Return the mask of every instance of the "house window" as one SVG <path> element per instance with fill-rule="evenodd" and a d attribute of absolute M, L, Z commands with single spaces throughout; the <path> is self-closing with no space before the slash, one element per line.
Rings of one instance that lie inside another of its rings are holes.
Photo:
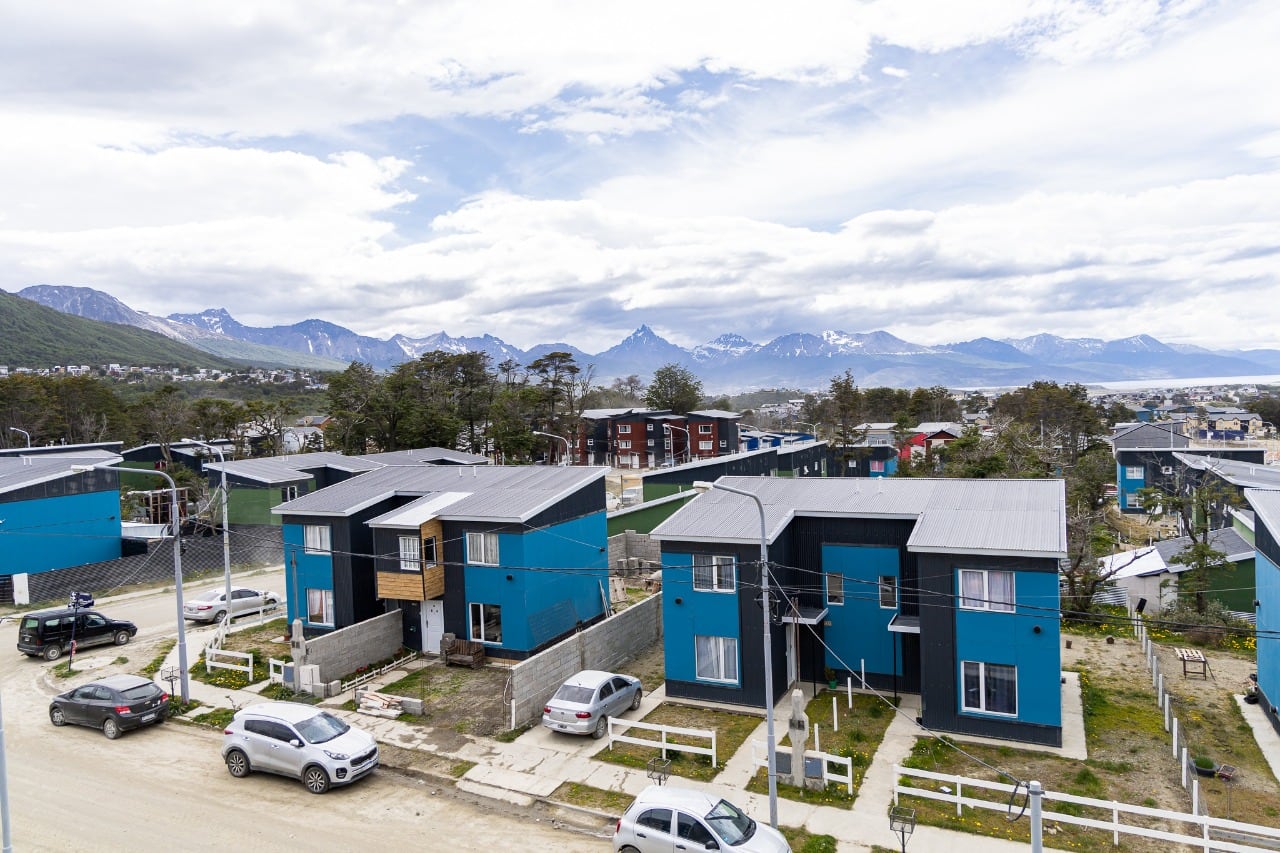
<path fill-rule="evenodd" d="M 472 564 L 495 566 L 499 564 L 498 543 L 498 537 L 496 533 L 482 533 L 468 532 L 466 536 L 467 562 Z"/>
<path fill-rule="evenodd" d="M 496 644 L 502 641 L 501 606 L 492 604 L 470 603 L 471 629 L 471 639 L 477 641 Z"/>
<path fill-rule="evenodd" d="M 843 605 L 845 600 L 844 591 L 844 579 L 842 575 L 838 573 L 826 573 L 826 601 L 828 605 Z"/>
<path fill-rule="evenodd" d="M 1008 612 L 1015 610 L 1014 582 L 1014 573 L 1010 571 L 960 570 L 960 608 Z"/>
<path fill-rule="evenodd" d="M 723 449 L 727 447 L 727 440 L 720 440 L 719 443 L 719 447 Z"/>
<path fill-rule="evenodd" d="M 631 449 L 631 440 L 621 440 L 617 443 L 620 449 Z"/>
<path fill-rule="evenodd" d="M 618 434 L 631 434 L 631 424 L 618 424 Z"/>
<path fill-rule="evenodd" d="M 285 502 L 293 500 L 298 497 L 298 485 L 292 485 L 281 488 L 281 499 Z"/>
<path fill-rule="evenodd" d="M 874 460 L 870 462 L 870 473 L 883 473 L 885 470 L 885 463 L 881 460 Z"/>
<path fill-rule="evenodd" d="M 882 575 L 878 577 L 879 606 L 882 608 L 893 609 L 897 607 L 897 580 L 896 576 L 888 575 Z"/>
<path fill-rule="evenodd" d="M 590 438 L 586 439 L 586 443 L 588 447 L 592 447 L 594 443 L 594 440 Z"/>
<path fill-rule="evenodd" d="M 330 553 L 331 548 L 330 539 L 330 528 L 326 525 L 303 525 L 304 539 L 304 554 Z"/>
<path fill-rule="evenodd" d="M 963 673 L 963 710 L 1015 716 L 1017 712 L 1017 670 L 1015 666 L 980 662 L 964 661 L 962 665 Z"/>
<path fill-rule="evenodd" d="M 848 459 L 847 462 L 847 467 L 855 470 L 858 466 L 858 460 L 854 459 Z"/>
<path fill-rule="evenodd" d="M 437 561 L 437 543 L 435 537 L 424 537 L 421 541 L 421 560 L 423 565 L 429 567 L 436 565 Z"/>
<path fill-rule="evenodd" d="M 651 432 L 653 431 L 654 425 L 652 422 L 646 424 L 646 429 Z"/>
<path fill-rule="evenodd" d="M 738 670 L 738 660 L 737 639 L 730 637 L 702 636 L 695 635 L 696 677 L 702 680 L 736 683 L 739 679 Z"/>
<path fill-rule="evenodd" d="M 714 449 L 714 441 L 709 440 L 705 441 L 698 442 L 699 450 L 704 451 L 708 451 Z"/>
<path fill-rule="evenodd" d="M 420 540 L 415 536 L 399 536 L 399 548 L 400 570 L 407 572 L 416 572 L 421 570 L 420 555 Z"/>
<path fill-rule="evenodd" d="M 647 440 L 647 446 L 649 447 L 653 447 L 654 445 L 654 439 L 650 438 L 648 439 Z"/>
<path fill-rule="evenodd" d="M 697 554 L 693 558 L 693 586 L 696 591 L 735 592 L 735 560 L 732 556 Z"/>
<path fill-rule="evenodd" d="M 312 624 L 333 626 L 334 622 L 333 607 L 333 590 L 325 589 L 308 588 L 306 592 L 307 608 L 307 621 Z"/>
<path fill-rule="evenodd" d="M 1144 468 L 1141 466 L 1125 466 L 1125 478 L 1132 480 L 1144 480 Z"/>
<path fill-rule="evenodd" d="M 712 425 L 708 424 L 700 424 L 698 430 L 699 434 L 706 435 L 711 435 L 713 431 Z"/>

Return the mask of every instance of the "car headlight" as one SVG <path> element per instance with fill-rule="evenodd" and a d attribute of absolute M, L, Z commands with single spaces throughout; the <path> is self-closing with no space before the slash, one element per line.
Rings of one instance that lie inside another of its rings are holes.
<path fill-rule="evenodd" d="M 329 750 L 324 750 L 325 755 L 334 760 L 339 760 L 344 761 L 349 759 L 349 755 L 345 753 L 331 751 Z"/>

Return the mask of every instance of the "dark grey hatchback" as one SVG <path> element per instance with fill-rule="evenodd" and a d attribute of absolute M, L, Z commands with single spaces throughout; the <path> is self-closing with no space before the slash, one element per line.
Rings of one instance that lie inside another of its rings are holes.
<path fill-rule="evenodd" d="M 168 695 L 154 682 L 138 675 L 120 674 L 103 678 L 59 695 L 52 700 L 49 710 L 50 719 L 54 726 L 77 724 L 100 729 L 107 738 L 116 739 L 122 732 L 165 721 L 168 713 Z"/>

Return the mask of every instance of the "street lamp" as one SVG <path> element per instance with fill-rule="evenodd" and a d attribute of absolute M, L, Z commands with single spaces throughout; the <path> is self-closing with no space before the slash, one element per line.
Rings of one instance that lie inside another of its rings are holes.
<path fill-rule="evenodd" d="M 221 468 L 221 514 L 224 566 L 226 621 L 229 626 L 232 616 L 232 590 L 228 506 L 227 474 L 225 466 L 225 456 L 221 448 L 202 441 L 191 439 L 184 440 L 217 453 Z"/>
<path fill-rule="evenodd" d="M 821 424 L 817 422 L 812 423 L 796 421 L 793 423 L 797 426 L 803 426 L 805 425 L 813 427 L 813 434 L 815 442 L 818 438 L 818 426 Z"/>
<path fill-rule="evenodd" d="M 28 449 L 31 447 L 31 438 L 29 432 L 20 428 L 11 426 L 10 425 L 9 430 L 21 433 L 25 436 L 26 440 L 26 445 Z"/>
<path fill-rule="evenodd" d="M 559 465 L 569 465 L 569 459 L 571 451 L 569 441 L 562 436 L 544 431 L 532 430 L 533 434 L 558 440 L 564 443 L 565 447 L 565 454 L 564 459 Z"/>
<path fill-rule="evenodd" d="M 894 806 L 890 808 L 889 817 L 891 831 L 899 835 L 902 853 L 906 852 L 906 845 L 915 828 L 916 822 L 914 809 L 901 806 Z"/>
<path fill-rule="evenodd" d="M 160 470 L 124 468 L 114 464 L 104 463 L 96 465 L 72 465 L 70 470 L 82 473 L 98 469 L 126 470 L 130 473 L 158 475 L 168 483 L 171 495 L 171 506 L 170 510 L 173 539 L 173 553 L 176 599 L 176 612 L 178 628 L 178 641 L 177 645 L 181 678 L 181 695 L 184 706 L 189 700 L 189 678 L 187 658 L 185 622 L 183 608 L 183 588 L 182 581 L 180 521 L 177 485 L 168 474 Z"/>
<path fill-rule="evenodd" d="M 664 424 L 664 432 L 669 437 L 671 429 L 679 430 L 685 433 L 686 437 L 686 442 L 685 453 L 687 462 L 691 462 L 691 437 L 688 429 L 670 424 Z"/>
<path fill-rule="evenodd" d="M 760 518 L 760 574 L 763 626 L 764 668 L 767 741 L 767 773 L 770 816 L 770 825 L 777 830 L 778 822 L 776 764 L 776 747 L 774 733 L 774 709 L 771 628 L 771 610 L 767 531 L 764 507 L 759 497 L 752 492 L 731 487 L 717 482 L 695 481 L 692 486 L 696 491 L 703 492 L 714 489 L 749 498 L 755 502 Z"/>

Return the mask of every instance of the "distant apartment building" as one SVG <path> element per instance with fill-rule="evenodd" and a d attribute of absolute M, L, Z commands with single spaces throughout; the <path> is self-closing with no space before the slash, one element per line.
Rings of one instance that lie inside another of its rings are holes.
<path fill-rule="evenodd" d="M 585 410 L 572 442 L 573 456 L 576 463 L 638 469 L 663 467 L 738 453 L 738 413 L 719 410 L 707 410 L 678 414 L 665 410 L 618 408 Z"/>

